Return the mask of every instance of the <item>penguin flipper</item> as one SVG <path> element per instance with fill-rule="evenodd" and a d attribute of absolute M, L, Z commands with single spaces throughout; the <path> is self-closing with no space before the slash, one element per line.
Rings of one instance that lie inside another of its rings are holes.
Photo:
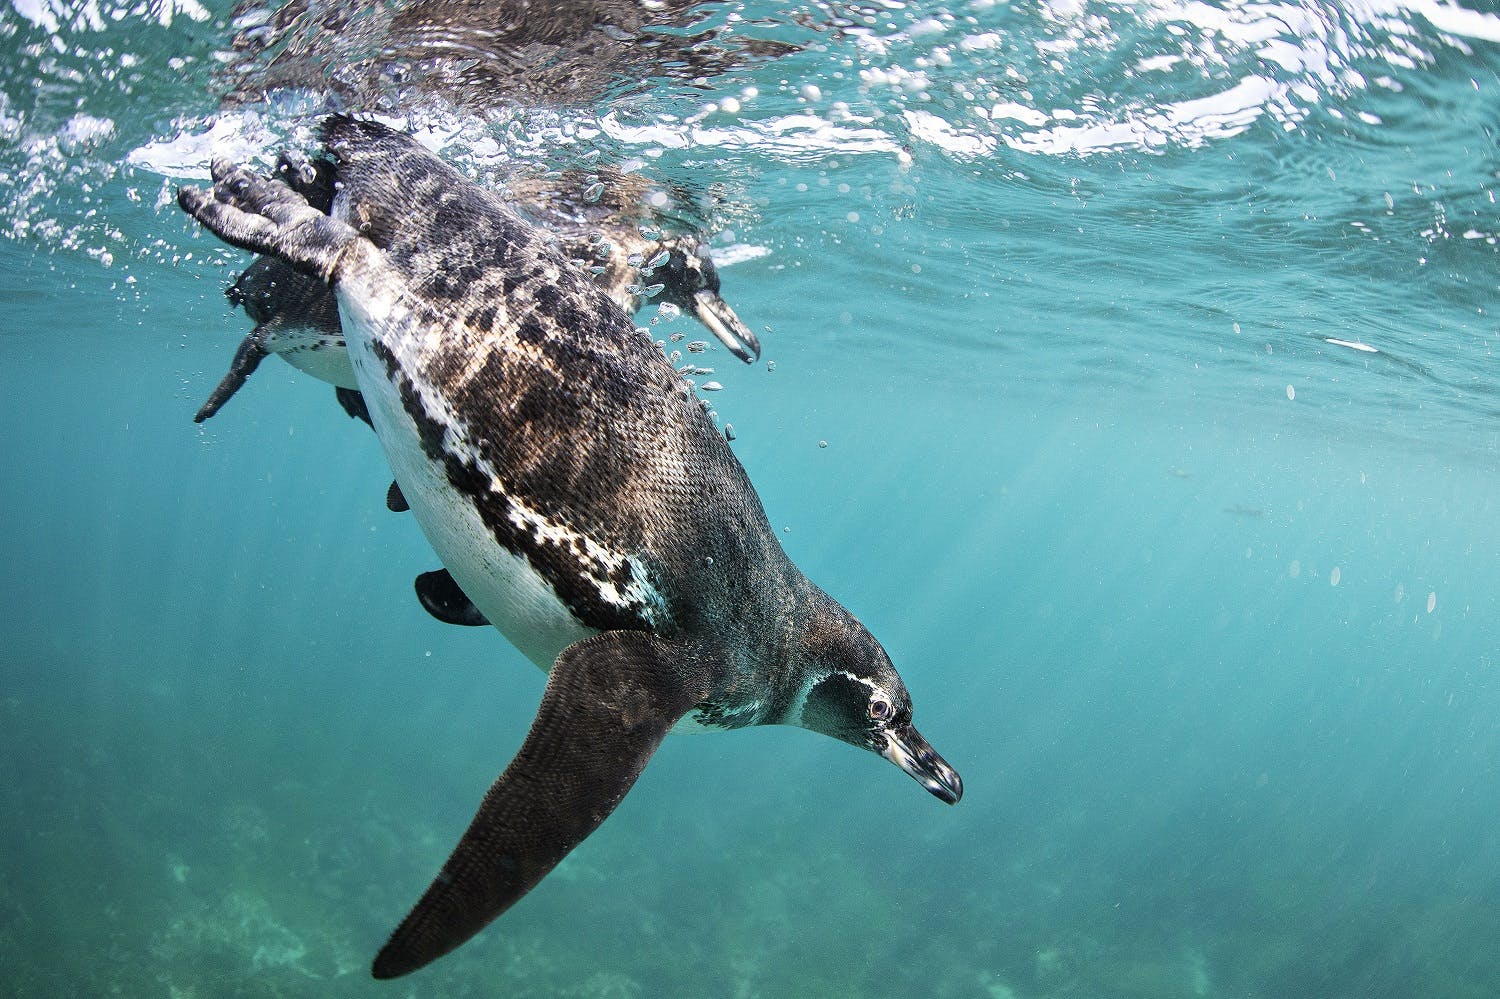
<path fill-rule="evenodd" d="M 445 568 L 423 573 L 416 577 L 414 584 L 419 601 L 431 616 L 444 623 L 462 626 L 488 626 L 490 622 L 456 583 Z"/>
<path fill-rule="evenodd" d="M 373 977 L 386 980 L 414 971 L 462 944 L 521 898 L 602 822 L 629 790 L 671 726 L 708 695 L 707 669 L 693 649 L 644 632 L 612 631 L 577 642 L 563 651 L 552 668 L 537 716 L 520 751 L 486 795 L 472 823 L 430 887 L 373 961 Z"/>
<path fill-rule="evenodd" d="M 194 416 L 194 423 L 201 423 L 215 415 L 222 407 L 244 384 L 268 353 L 262 344 L 263 328 L 258 326 L 242 340 L 234 356 L 229 370 Z"/>

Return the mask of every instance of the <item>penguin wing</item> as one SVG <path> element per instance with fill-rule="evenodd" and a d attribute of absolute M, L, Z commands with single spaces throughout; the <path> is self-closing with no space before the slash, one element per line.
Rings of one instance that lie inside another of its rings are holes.
<path fill-rule="evenodd" d="M 554 664 L 536 717 L 520 751 L 487 793 L 474 819 L 431 886 L 376 957 L 371 971 L 376 979 L 388 979 L 414 971 L 459 946 L 520 899 L 609 815 L 629 790 L 671 726 L 708 695 L 707 669 L 692 649 L 645 632 L 613 631 L 582 640 L 566 648 Z"/>
<path fill-rule="evenodd" d="M 243 339 L 234 356 L 229 370 L 194 416 L 194 423 L 201 423 L 215 415 L 219 410 L 243 385 L 268 353 L 263 345 L 264 331 L 260 325 Z"/>

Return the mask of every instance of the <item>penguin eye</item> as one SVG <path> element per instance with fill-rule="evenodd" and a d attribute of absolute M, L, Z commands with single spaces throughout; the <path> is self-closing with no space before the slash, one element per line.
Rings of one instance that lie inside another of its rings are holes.
<path fill-rule="evenodd" d="M 882 721 L 890 717 L 891 711 L 891 706 L 888 700 L 878 697 L 871 700 L 869 704 L 868 711 L 870 718 L 877 721 Z"/>

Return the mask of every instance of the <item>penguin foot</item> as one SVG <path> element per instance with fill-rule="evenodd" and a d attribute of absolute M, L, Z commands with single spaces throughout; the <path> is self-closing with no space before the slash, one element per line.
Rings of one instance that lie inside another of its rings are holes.
<path fill-rule="evenodd" d="M 488 626 L 490 622 L 462 590 L 445 568 L 420 574 L 415 580 L 415 588 L 419 601 L 432 617 L 444 623 L 470 627 Z"/>
<path fill-rule="evenodd" d="M 358 390 L 336 386 L 336 397 L 341 407 L 349 417 L 360 420 L 373 429 L 373 424 L 363 395 Z"/>
<path fill-rule="evenodd" d="M 214 184 L 211 192 L 189 186 L 178 189 L 178 205 L 231 246 L 284 259 L 289 264 L 329 282 L 344 251 L 359 236 L 354 229 L 309 205 L 306 199 L 284 183 L 263 177 L 220 159 L 212 164 Z"/>
<path fill-rule="evenodd" d="M 392 481 L 386 495 L 386 506 L 389 511 L 395 513 L 403 513 L 409 511 L 410 507 L 404 496 L 397 482 Z"/>

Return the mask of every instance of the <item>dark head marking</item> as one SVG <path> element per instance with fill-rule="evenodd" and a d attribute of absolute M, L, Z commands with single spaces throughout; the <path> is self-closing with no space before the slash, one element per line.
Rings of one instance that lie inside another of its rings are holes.
<path fill-rule="evenodd" d="M 962 783 L 957 773 L 943 760 L 912 725 L 912 706 L 909 694 L 884 649 L 862 624 L 837 603 L 820 594 L 821 612 L 814 614 L 803 638 L 799 666 L 792 675 L 806 678 L 804 692 L 791 703 L 785 721 L 869 750 L 887 758 L 945 802 L 956 803 L 962 795 Z"/>

